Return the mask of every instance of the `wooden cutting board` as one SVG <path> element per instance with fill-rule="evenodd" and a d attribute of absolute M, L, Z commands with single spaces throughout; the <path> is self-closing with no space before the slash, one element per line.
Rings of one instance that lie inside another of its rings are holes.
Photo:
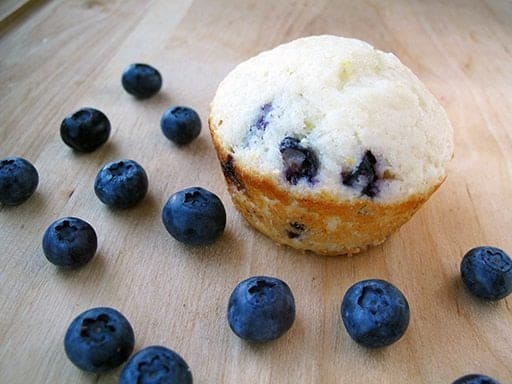
<path fill-rule="evenodd" d="M 0 8 L 0 157 L 15 155 L 30 159 L 40 172 L 40 184 L 34 197 L 19 207 L 0 207 L 0 383 L 116 383 L 121 369 L 99 376 L 80 372 L 64 355 L 63 338 L 69 322 L 82 311 L 95 306 L 113 306 L 126 315 L 135 329 L 137 350 L 158 343 L 178 351 L 189 363 L 196 383 L 449 383 L 465 373 L 483 372 L 505 383 L 512 383 L 512 298 L 489 304 L 473 298 L 465 291 L 459 277 L 459 264 L 464 252 L 477 245 L 495 245 L 512 253 L 512 80 L 512 4 L 508 1 L 334 1 L 206 0 L 184 1 L 155 0 L 5 1 Z M 246 225 L 229 199 L 206 126 L 209 103 L 219 82 L 236 64 L 262 50 L 301 36 L 324 33 L 360 38 L 395 54 L 424 81 L 446 108 L 455 129 L 456 150 L 447 181 L 414 218 L 384 244 L 358 256 L 332 258 L 307 255 L 276 245 Z M 371 352 L 356 345 L 345 332 L 340 317 L 340 302 L 348 286 L 363 278 L 383 278 L 397 285 L 409 299 L 412 321 L 404 337 L 394 346 Z M 261 273 L 285 279 L 296 296 L 297 320 L 285 337 L 267 345 L 250 345 L 238 339 L 227 326 L 226 311 L 228 296 L 240 280 Z M 206 248 L 188 248 L 168 236 L 160 220 L 161 207 L 172 193 L 187 186 L 203 186 L 220 195 L 229 215 L 223 239 Z M 99 236 L 99 252 L 90 264 L 78 271 L 62 271 L 47 262 L 40 247 L 43 232 L 54 219 L 70 215 L 82 217 L 94 226 Z M 93 195 L 93 179 L 102 164 L 118 158 L 132 158 L 144 166 L 150 178 L 150 195 L 136 208 L 120 211 L 108 209 Z M 113 125 L 109 142 L 93 154 L 75 154 L 59 138 L 60 121 L 68 114 L 85 105 L 104 110 Z M 199 139 L 180 149 L 165 139 L 159 128 L 160 115 L 172 104 L 191 105 L 201 114 L 204 127 Z M 124 92 L 119 81 L 123 68 L 131 62 L 148 62 L 160 70 L 164 79 L 163 91 L 151 99 L 139 102 Z"/>

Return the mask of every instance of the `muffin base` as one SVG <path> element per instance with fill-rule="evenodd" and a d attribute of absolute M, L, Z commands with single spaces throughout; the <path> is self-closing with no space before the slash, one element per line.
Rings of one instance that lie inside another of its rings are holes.
<path fill-rule="evenodd" d="M 233 157 L 218 141 L 210 119 L 209 124 L 211 134 L 232 200 L 235 206 L 249 224 L 278 243 L 287 245 L 293 248 L 331 256 L 347 254 L 355 254 L 382 243 L 412 217 L 415 213 L 443 182 L 444 178 L 424 193 L 414 194 L 403 200 L 391 203 L 382 203 L 367 199 L 344 201 L 329 193 L 323 192 L 312 195 L 300 195 L 284 189 L 272 178 L 248 172 L 236 163 Z"/>

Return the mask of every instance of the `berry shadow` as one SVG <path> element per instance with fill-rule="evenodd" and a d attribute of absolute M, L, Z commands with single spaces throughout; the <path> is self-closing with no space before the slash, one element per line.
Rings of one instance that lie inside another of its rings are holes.
<path fill-rule="evenodd" d="M 81 267 L 74 269 L 69 269 L 57 267 L 52 265 L 55 269 L 54 275 L 58 278 L 64 280 L 73 280 L 82 275 L 95 276 L 100 276 L 105 269 L 106 262 L 104 257 L 101 251 L 98 251 L 89 263 Z M 44 255 L 41 257 L 45 257 Z"/>
<path fill-rule="evenodd" d="M 209 140 L 209 136 L 201 134 L 191 142 L 187 144 L 183 145 L 178 145 L 174 143 L 170 140 L 166 139 L 169 143 L 169 147 L 173 150 L 180 151 L 180 155 L 182 154 L 194 156 L 204 156 L 205 153 L 209 153 L 211 150 L 211 144 Z M 159 133 L 163 136 L 161 132 Z"/>
<path fill-rule="evenodd" d="M 153 220 L 155 217 L 159 217 L 160 213 L 160 207 L 157 201 L 150 191 L 146 196 L 139 202 L 135 205 L 131 207 L 123 209 L 108 206 L 98 201 L 100 204 L 104 205 L 104 209 L 110 214 L 116 217 L 123 218 L 135 219 L 139 224 Z M 133 225 L 133 221 L 131 224 Z"/>
<path fill-rule="evenodd" d="M 102 164 L 106 162 L 105 159 L 110 159 L 118 157 L 120 153 L 118 144 L 111 138 L 97 150 L 90 152 L 81 152 L 70 149 L 70 151 L 73 157 L 81 161 L 86 158 L 93 159 L 98 162 Z"/>
<path fill-rule="evenodd" d="M 172 97 L 171 96 L 168 92 L 161 90 L 161 91 L 151 98 L 147 100 L 146 101 L 146 102 L 155 104 L 160 105 L 164 105 L 171 106 Z"/>
<path fill-rule="evenodd" d="M 505 304 L 504 299 L 500 300 L 492 301 L 481 298 L 474 295 L 466 288 L 459 275 L 453 277 L 448 284 L 453 293 L 454 299 L 457 305 L 457 313 L 461 310 L 460 306 L 463 306 L 464 311 L 466 311 L 483 318 L 493 316 L 494 311 L 501 311 L 500 307 L 500 303 Z"/>
<path fill-rule="evenodd" d="M 158 111 L 163 114 L 167 108 L 168 108 L 172 105 L 172 98 L 170 94 L 162 90 L 155 95 L 149 98 L 145 99 L 137 99 L 136 97 L 129 95 L 125 96 L 132 100 L 134 107 L 136 108 L 140 108 Z"/>
<path fill-rule="evenodd" d="M 34 212 L 38 212 L 42 211 L 46 204 L 46 200 L 43 194 L 37 190 L 36 190 L 32 196 L 24 202 L 18 205 L 6 205 L 0 204 L 0 211 L 2 215 L 8 216 L 13 216 L 13 220 L 15 219 L 19 220 L 19 217 L 26 212 L 32 216 Z"/>
<path fill-rule="evenodd" d="M 200 246 L 193 246 L 184 244 L 175 239 L 167 232 L 162 223 L 161 225 L 169 242 L 174 242 L 169 246 L 175 247 L 178 252 L 175 252 L 185 257 L 194 260 L 204 265 L 204 263 L 210 263 L 218 265 L 224 264 L 235 265 L 239 263 L 243 254 L 240 250 L 241 244 L 241 240 L 236 238 L 227 228 L 221 236 L 212 244 Z"/>
<path fill-rule="evenodd" d="M 285 334 L 278 339 L 267 342 L 251 342 L 244 340 L 240 339 L 240 343 L 244 344 L 243 348 L 249 349 L 251 353 L 264 357 L 266 356 L 277 348 L 282 348 L 283 352 L 290 350 L 290 343 L 294 340 L 302 340 L 305 333 L 305 330 L 300 319 L 296 317 L 292 326 Z M 299 348 L 299 345 L 296 345 L 296 348 Z"/>

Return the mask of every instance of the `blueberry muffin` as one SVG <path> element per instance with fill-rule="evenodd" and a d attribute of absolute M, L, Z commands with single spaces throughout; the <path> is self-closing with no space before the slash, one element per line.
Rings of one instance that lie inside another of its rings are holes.
<path fill-rule="evenodd" d="M 221 83 L 211 104 L 209 128 L 233 202 L 237 208 L 250 224 L 280 244 L 327 255 L 352 254 L 381 243 L 409 219 L 442 183 L 446 177 L 446 167 L 453 154 L 453 132 L 445 111 L 417 77 L 392 54 L 379 51 L 363 41 L 333 36 L 312 36 L 293 41 L 262 53 L 237 66 Z"/>

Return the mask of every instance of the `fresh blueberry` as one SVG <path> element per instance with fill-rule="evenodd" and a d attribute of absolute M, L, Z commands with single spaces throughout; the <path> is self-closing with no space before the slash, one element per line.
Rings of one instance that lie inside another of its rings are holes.
<path fill-rule="evenodd" d="M 133 350 L 135 341 L 133 329 L 127 319 L 119 312 L 113 308 L 103 307 L 89 309 L 82 313 L 72 321 L 66 333 L 64 341 L 65 351 L 72 363 L 82 370 L 94 373 L 101 373 L 112 369 L 120 365 L 127 360 Z"/>
<path fill-rule="evenodd" d="M 140 99 L 144 99 L 149 98 L 156 94 L 162 87 L 162 77 L 158 70 L 149 65 L 145 64 L 136 63 L 128 66 L 124 71 L 122 75 L 122 85 L 127 92 Z"/>
<path fill-rule="evenodd" d="M 98 173 L 95 180 L 94 189 L 97 196 L 104 204 L 117 208 L 125 208 L 132 207 L 144 198 L 148 190 L 148 179 L 145 171 L 139 164 L 132 160 L 120 160 L 106 164 Z"/>
<path fill-rule="evenodd" d="M 109 120 L 103 112 L 93 108 L 82 108 L 64 119 L 61 124 L 60 130 L 61 138 L 67 145 L 75 150 L 82 152 L 92 152 L 106 142 L 110 134 L 111 126 Z"/>
<path fill-rule="evenodd" d="M 227 315 L 229 326 L 237 336 L 248 341 L 257 342 L 267 342 L 279 338 L 291 328 L 295 318 L 295 304 L 293 295 L 287 284 L 280 279 L 264 276 L 255 276 L 240 282 L 230 296 Z"/>
<path fill-rule="evenodd" d="M 280 144 L 279 149 L 282 156 L 286 180 L 295 186 L 301 179 L 305 179 L 310 183 L 314 183 L 314 178 L 318 172 L 319 162 L 315 152 L 311 149 L 303 146 L 297 138 L 289 137 L 285 137 Z"/>
<path fill-rule="evenodd" d="M 472 249 L 466 253 L 461 263 L 460 269 L 463 282 L 471 293 L 476 296 L 489 300 L 499 300 L 509 295 L 512 291 L 512 260 L 503 250 L 493 247 L 487 246 L 483 246 Z"/>
<path fill-rule="evenodd" d="M 52 263 L 58 266 L 66 268 L 78 268 L 88 263 L 93 257 L 97 249 L 97 236 L 92 226 L 80 218 L 72 217 L 66 217 L 53 222 L 47 229 L 44 234 L 42 244 L 44 253 L 47 259 Z"/>
<path fill-rule="evenodd" d="M 499 382 L 492 378 L 491 377 L 479 374 L 472 374 L 461 377 L 452 383 L 453 384 L 499 384 Z"/>
<path fill-rule="evenodd" d="M 375 168 L 377 161 L 371 151 L 366 151 L 366 152 L 356 169 L 350 172 L 342 172 L 342 183 L 347 186 L 360 188 L 362 194 L 371 197 L 375 197 L 378 192 L 377 182 L 378 178 Z"/>
<path fill-rule="evenodd" d="M 39 180 L 38 174 L 36 168 L 29 162 L 23 158 L 15 157 L 8 157 L 0 160 L 0 203 L 6 205 L 18 205 L 26 201 L 33 194 L 37 187 Z"/>
<path fill-rule="evenodd" d="M 226 213 L 222 201 L 214 194 L 200 187 L 192 187 L 176 192 L 169 198 L 162 211 L 162 220 L 167 231 L 177 240 L 189 245 L 205 245 L 213 243 L 223 232 L 226 224 Z"/>
<path fill-rule="evenodd" d="M 193 384 L 192 375 L 188 366 L 184 359 L 172 350 L 161 346 L 150 346 L 141 350 L 131 357 L 124 367 L 119 380 L 119 384 Z"/>
<path fill-rule="evenodd" d="M 174 106 L 165 111 L 165 112 L 162 116 L 160 123 L 162 131 L 167 138 L 178 145 L 184 145 L 189 143 L 199 135 L 201 131 L 201 121 L 199 115 L 191 108 L 180 106 Z"/>
<path fill-rule="evenodd" d="M 369 348 L 378 348 L 392 344 L 402 337 L 409 324 L 409 305 L 403 294 L 393 285 L 383 280 L 371 279 L 358 282 L 349 288 L 343 299 L 341 307 L 341 316 L 346 329 L 350 336 L 358 343 Z"/>

